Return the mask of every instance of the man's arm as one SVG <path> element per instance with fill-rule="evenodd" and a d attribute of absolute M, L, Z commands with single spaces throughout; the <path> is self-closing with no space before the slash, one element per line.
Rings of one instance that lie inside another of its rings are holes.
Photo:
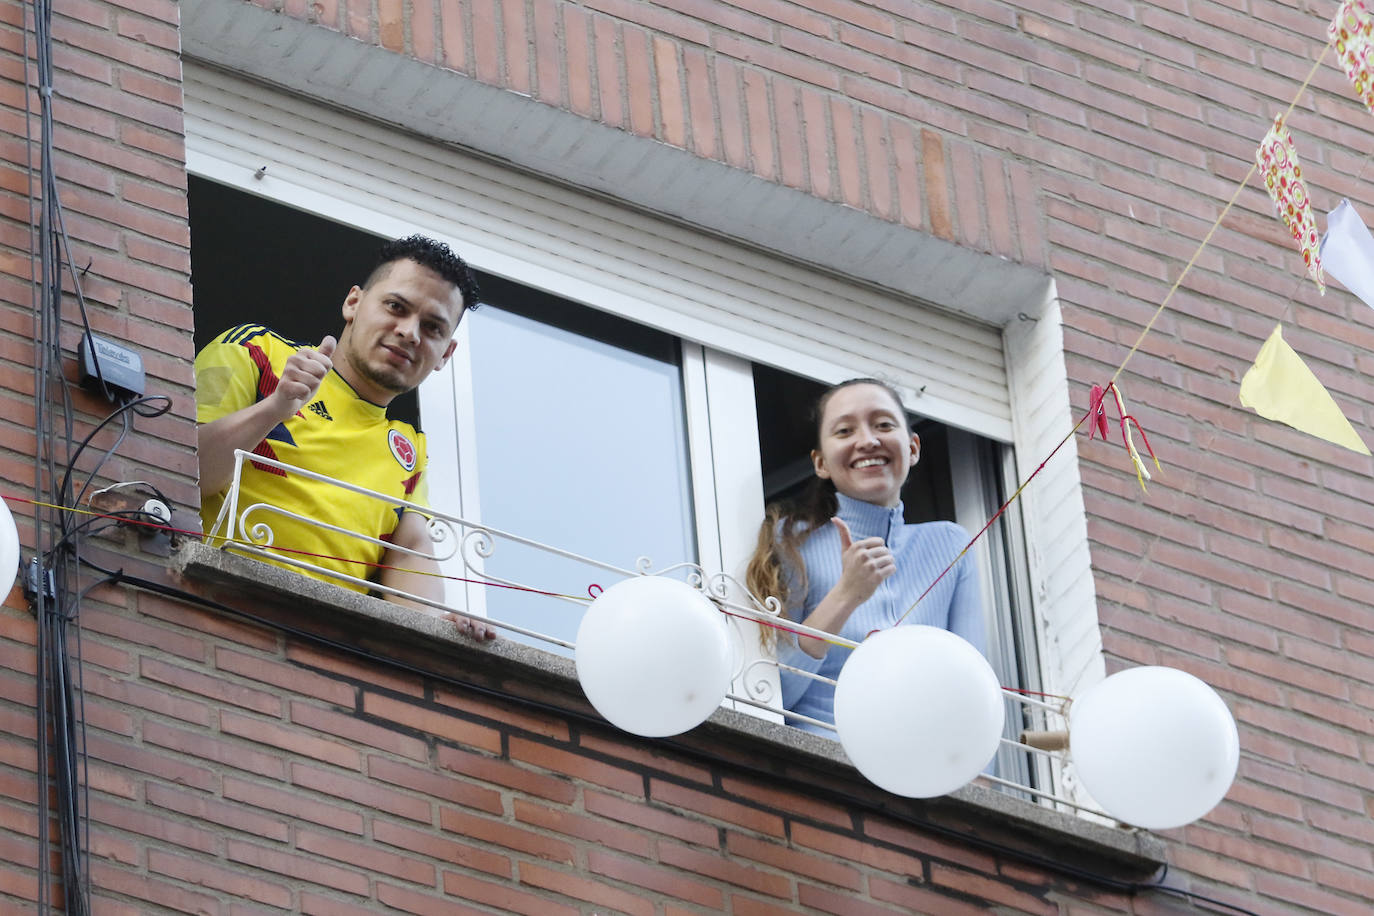
<path fill-rule="evenodd" d="M 385 552 L 378 580 L 379 584 L 404 591 L 442 604 L 445 600 L 444 579 L 440 577 L 438 563 L 428 557 L 434 545 L 428 534 L 426 519 L 417 512 L 408 511 L 403 514 L 392 536 L 393 547 Z M 455 614 L 445 615 L 457 625 L 459 632 L 480 640 L 494 639 L 497 633 L 480 619 Z M 387 599 L 399 604 L 425 610 L 431 607 L 388 594 Z M 424 556 L 414 556 L 394 547 L 416 551 Z"/>
<path fill-rule="evenodd" d="M 252 451 L 275 426 L 292 416 L 313 397 L 332 366 L 331 358 L 336 342 L 332 336 L 326 336 L 317 349 L 304 348 L 292 354 L 285 363 L 278 384 L 272 393 L 251 405 L 198 427 L 198 452 L 200 467 L 199 488 L 203 498 L 226 489 L 232 479 L 235 449 Z"/>
<path fill-rule="evenodd" d="M 252 451 L 272 429 L 285 419 L 280 414 L 281 406 L 272 399 L 264 399 L 212 422 L 198 427 L 199 487 L 203 498 L 224 490 L 232 479 L 235 449 Z"/>

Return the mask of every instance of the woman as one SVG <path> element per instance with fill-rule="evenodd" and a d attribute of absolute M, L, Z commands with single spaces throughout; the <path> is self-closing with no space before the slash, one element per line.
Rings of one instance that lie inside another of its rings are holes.
<path fill-rule="evenodd" d="M 872 631 L 893 626 L 968 543 L 968 532 L 950 521 L 905 525 L 900 490 L 919 457 L 920 438 L 910 431 L 898 395 L 889 385 L 873 379 L 852 379 L 826 390 L 816 403 L 817 443 L 811 454 L 817 479 L 795 505 L 769 507 L 746 577 L 755 595 L 780 597 L 791 620 L 859 642 Z M 984 625 L 974 562 L 967 556 L 948 572 L 903 622 L 933 625 L 952 631 L 985 652 Z M 851 652 L 818 638 L 784 633 L 778 639 L 779 663 L 834 679 Z M 826 722 L 833 722 L 834 687 L 784 669 L 781 673 L 784 708 Z M 821 733 L 825 730 L 797 720 L 798 727 Z"/>

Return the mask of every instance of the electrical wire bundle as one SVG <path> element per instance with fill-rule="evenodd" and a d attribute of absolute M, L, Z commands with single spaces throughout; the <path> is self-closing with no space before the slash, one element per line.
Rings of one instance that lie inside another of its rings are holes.
<path fill-rule="evenodd" d="M 47 912 L 51 905 L 49 811 L 53 779 L 57 784 L 57 843 L 61 852 L 63 901 L 69 914 L 89 913 L 89 883 L 84 858 L 89 845 L 89 829 L 82 830 L 79 763 L 82 746 L 77 723 L 85 720 L 74 706 L 81 692 L 71 684 L 66 624 L 76 607 L 64 612 L 68 574 L 65 551 L 58 551 L 63 523 L 56 510 L 35 507 L 35 540 L 40 556 L 50 558 L 48 563 L 35 559 L 27 574 L 26 587 L 31 587 L 37 621 L 37 720 L 39 797 L 40 801 L 38 911 Z M 61 413 L 67 444 L 71 441 L 71 405 L 61 367 L 61 269 L 58 246 L 62 225 L 53 160 L 51 3 L 45 0 L 33 3 L 40 120 L 41 211 L 32 253 L 38 268 L 34 275 L 36 363 L 35 370 L 35 492 L 39 501 L 61 505 L 57 482 L 58 449 L 63 440 L 57 429 L 57 414 Z M 49 761 L 49 725 L 54 760 Z"/>
<path fill-rule="evenodd" d="M 92 519 L 78 524 L 62 507 L 77 507 L 110 456 L 116 451 L 132 428 L 132 414 L 153 418 L 170 410 L 171 400 L 163 396 L 128 399 L 96 425 L 74 449 L 74 408 L 65 375 L 61 342 L 64 264 L 68 269 L 87 345 L 93 342 L 78 273 L 70 268 L 72 261 L 54 163 L 53 115 L 52 6 L 50 0 L 34 0 L 33 8 L 39 131 L 39 188 L 35 189 L 32 134 L 26 133 L 29 156 L 30 224 L 34 229 L 31 254 L 33 285 L 35 358 L 35 556 L 23 573 L 26 593 L 30 597 L 37 620 L 38 819 L 38 910 L 47 913 L 54 907 L 50 849 L 55 844 L 60 852 L 61 907 L 71 916 L 86 916 L 90 911 L 90 887 L 86 860 L 89 847 L 88 800 L 84 783 L 84 720 L 80 668 L 80 630 L 71 626 L 79 617 L 82 597 L 101 581 L 80 592 L 76 583 L 82 539 L 92 533 Z M 101 430 L 118 417 L 123 425 L 117 437 L 96 463 L 79 493 L 73 494 L 73 479 L 78 458 Z M 95 367 L 99 388 L 110 401 L 117 400 L 102 376 L 97 356 Z M 26 83 L 26 116 L 33 123 L 27 103 L 35 87 Z M 27 28 L 24 33 L 24 60 L 29 60 Z M 146 518 L 146 511 L 114 514 Z M 56 837 L 49 830 L 55 813 Z M 55 796 L 57 812 L 47 809 Z"/>

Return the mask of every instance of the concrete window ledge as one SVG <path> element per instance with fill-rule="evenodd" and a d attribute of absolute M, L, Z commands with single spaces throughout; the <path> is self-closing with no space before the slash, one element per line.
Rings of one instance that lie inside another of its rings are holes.
<path fill-rule="evenodd" d="M 857 812 L 878 812 L 950 842 L 959 842 L 1114 881 L 1145 882 L 1165 864 L 1165 842 L 1144 830 L 1112 826 L 1038 805 L 974 783 L 944 797 L 926 800 L 899 798 L 872 785 L 851 766 L 838 742 L 722 707 L 692 732 L 669 739 L 636 738 L 616 731 L 623 739 L 641 743 L 651 753 L 711 764 L 726 770 L 740 766 L 793 792 L 802 791 Z M 451 622 L 199 543 L 185 543 L 176 552 L 170 572 L 181 577 L 180 587 L 244 612 L 264 622 L 435 677 L 507 697 L 515 707 L 525 704 L 614 732 L 584 699 L 572 660 L 505 639 L 483 644 L 459 636 Z"/>

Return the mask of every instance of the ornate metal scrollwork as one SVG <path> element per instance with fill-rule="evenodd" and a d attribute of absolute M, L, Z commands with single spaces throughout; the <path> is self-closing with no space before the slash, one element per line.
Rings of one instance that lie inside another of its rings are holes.
<path fill-rule="evenodd" d="M 640 556 L 636 562 L 636 567 L 642 574 L 663 577 L 680 570 L 688 570 L 688 574 L 683 581 L 691 587 L 711 596 L 706 586 L 707 577 L 705 571 L 699 564 L 691 562 L 685 562 L 674 564 L 656 572 L 648 572 L 652 567 L 652 562 L 650 558 Z"/>
<path fill-rule="evenodd" d="M 485 529 L 473 527 L 462 537 L 460 545 L 464 566 L 469 572 L 482 573 L 481 561 L 489 558 L 495 553 L 495 543 L 491 532 Z"/>
<path fill-rule="evenodd" d="M 458 533 L 448 519 L 435 518 L 431 516 L 425 523 L 425 533 L 429 536 L 430 544 L 439 545 L 448 544 L 448 552 L 433 551 L 433 558 L 440 561 L 450 559 L 458 552 L 459 544 Z"/>
<path fill-rule="evenodd" d="M 707 592 L 723 600 L 728 600 L 733 589 L 747 598 L 750 605 L 749 609 L 776 617 L 782 614 L 782 605 L 778 598 L 771 596 L 761 599 L 736 578 L 729 574 L 722 572 L 712 574 Z"/>
<path fill-rule="evenodd" d="M 240 513 L 238 521 L 239 530 L 254 546 L 269 548 L 273 545 L 274 537 L 274 532 L 271 526 L 265 521 L 257 521 L 249 524 L 249 515 L 258 510 L 263 510 L 267 512 L 281 512 L 269 504 L 260 502 L 251 504 Z"/>
<path fill-rule="evenodd" d="M 452 558 L 457 552 L 460 546 L 456 531 L 451 523 L 445 519 L 434 517 L 429 517 L 426 524 L 426 531 L 430 540 L 436 547 L 447 543 L 449 547 L 446 553 L 440 553 L 437 549 L 433 553 L 432 560 L 443 561 Z"/>
<path fill-rule="evenodd" d="M 776 668 L 776 662 L 769 658 L 759 658 L 746 665 L 738 677 L 750 698 L 765 703 L 771 703 L 775 696 L 772 680 L 763 673 L 756 673 L 755 669 L 767 670 Z"/>

